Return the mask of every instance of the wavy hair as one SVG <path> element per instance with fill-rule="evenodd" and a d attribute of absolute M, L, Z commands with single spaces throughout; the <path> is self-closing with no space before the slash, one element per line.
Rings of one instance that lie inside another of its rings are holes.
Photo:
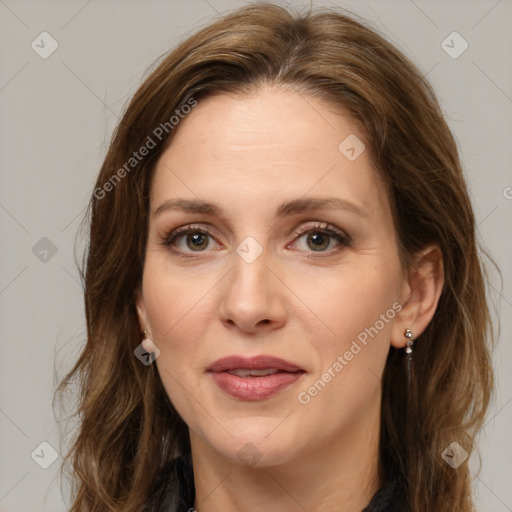
<path fill-rule="evenodd" d="M 133 353 L 142 340 L 135 307 L 135 292 L 141 285 L 148 226 L 149 188 L 156 162 L 180 125 L 170 127 L 169 120 L 186 105 L 215 93 L 248 94 L 264 84 L 289 87 L 303 95 L 314 95 L 340 111 L 351 114 L 361 125 L 374 168 L 387 184 L 402 262 L 409 266 L 413 254 L 434 241 L 442 248 L 445 282 L 434 318 L 415 345 L 413 383 L 407 393 L 402 352 L 391 347 L 383 375 L 379 469 L 384 480 L 398 476 L 406 481 L 406 509 L 417 512 L 469 512 L 473 507 L 468 459 L 456 471 L 442 459 L 441 453 L 455 440 L 471 455 L 493 391 L 491 359 L 493 328 L 489 311 L 485 271 L 477 238 L 474 214 L 466 186 L 456 144 L 431 86 L 411 61 L 376 30 L 355 15 L 339 9 L 313 9 L 301 14 L 270 3 L 254 3 L 239 9 L 202 28 L 156 62 L 129 103 L 113 135 L 84 218 L 90 231 L 81 271 L 84 287 L 87 340 L 76 362 L 58 385 L 54 396 L 60 396 L 75 382 L 78 389 L 73 417 L 79 422 L 60 472 L 67 468 L 72 484 L 72 512 L 139 511 L 146 502 L 162 469 L 176 456 L 191 453 L 187 426 L 171 404 L 154 365 L 143 366 Z M 141 147 L 148 146 L 149 136 L 153 143 L 147 155 L 136 162 L 130 160 Z"/>

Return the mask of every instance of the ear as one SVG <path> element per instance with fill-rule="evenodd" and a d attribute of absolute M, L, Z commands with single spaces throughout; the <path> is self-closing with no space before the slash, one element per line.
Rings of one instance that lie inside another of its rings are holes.
<path fill-rule="evenodd" d="M 140 288 L 136 290 L 135 297 L 135 303 L 139 322 L 140 330 L 142 331 L 146 331 L 147 335 L 141 342 L 144 349 L 149 353 L 155 353 L 159 356 L 160 351 L 153 341 L 151 331 L 147 319 L 146 310 L 142 293 Z"/>
<path fill-rule="evenodd" d="M 141 288 L 138 288 L 135 293 L 135 304 L 137 312 L 138 319 L 141 332 L 145 330 L 149 332 L 149 328 L 147 320 L 146 310 Z"/>
<path fill-rule="evenodd" d="M 393 325 L 391 335 L 391 344 L 396 348 L 405 347 L 407 340 L 404 335 L 405 329 L 410 329 L 413 334 L 413 339 L 417 339 L 424 331 L 434 316 L 444 284 L 444 269 L 442 252 L 438 244 L 426 246 L 414 256 L 412 265 L 404 277 L 400 302 L 402 308 L 396 316 Z"/>

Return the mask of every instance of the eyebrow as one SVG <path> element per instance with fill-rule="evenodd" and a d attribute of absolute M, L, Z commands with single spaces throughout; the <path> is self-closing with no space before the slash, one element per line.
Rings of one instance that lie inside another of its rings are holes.
<path fill-rule="evenodd" d="M 369 216 L 361 207 L 349 201 L 335 197 L 308 197 L 291 200 L 283 203 L 276 209 L 276 217 L 280 218 L 307 211 L 311 211 L 325 209 L 344 210 L 355 214 L 369 221 Z M 151 215 L 157 216 L 165 211 L 176 210 L 186 213 L 198 213 L 215 215 L 221 217 L 223 212 L 222 208 L 219 204 L 206 202 L 201 200 L 178 198 L 166 200 L 157 207 Z"/>

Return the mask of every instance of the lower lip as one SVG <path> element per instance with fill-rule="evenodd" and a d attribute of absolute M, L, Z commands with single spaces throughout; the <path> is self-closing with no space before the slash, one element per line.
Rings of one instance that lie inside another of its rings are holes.
<path fill-rule="evenodd" d="M 234 397 L 246 400 L 259 400 L 264 399 L 286 388 L 287 389 L 301 377 L 306 372 L 298 372 L 294 373 L 288 372 L 279 372 L 268 376 L 241 377 L 225 372 L 210 372 L 217 385 L 226 393 Z"/>

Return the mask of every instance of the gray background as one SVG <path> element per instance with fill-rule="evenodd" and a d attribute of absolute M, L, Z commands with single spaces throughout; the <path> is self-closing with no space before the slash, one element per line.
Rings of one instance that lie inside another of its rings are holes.
<path fill-rule="evenodd" d="M 149 64 L 192 32 L 228 11 L 248 2 L 223 0 L 151 1 L 74 0 L 65 2 L 0 0 L 0 141 L 0 221 L 2 236 L 0 271 L 1 344 L 0 373 L 0 512 L 67 511 L 65 500 L 61 496 L 57 474 L 63 448 L 51 408 L 55 368 L 60 378 L 76 358 L 84 340 L 83 296 L 73 255 L 74 240 L 112 131 L 125 104 L 137 88 Z M 502 268 L 504 288 L 494 273 L 492 283 L 502 325 L 495 357 L 497 389 L 479 444 L 483 466 L 474 484 L 479 512 L 512 511 L 512 437 L 511 334 L 512 300 L 511 277 L 512 231 L 512 137 L 512 0 L 472 1 L 364 1 L 314 2 L 314 5 L 341 5 L 363 16 L 417 63 L 432 83 L 458 143 L 479 224 L 479 237 Z M 43 60 L 30 45 L 44 30 L 50 33 L 60 46 L 51 56 Z M 470 44 L 467 50 L 456 59 L 446 54 L 440 43 L 455 30 Z M 39 444 L 47 441 L 60 455 L 46 470 L 30 457 L 36 448 L 39 463 L 49 462 L 50 450 Z M 77 238 L 79 252 L 84 246 L 84 236 Z"/>

